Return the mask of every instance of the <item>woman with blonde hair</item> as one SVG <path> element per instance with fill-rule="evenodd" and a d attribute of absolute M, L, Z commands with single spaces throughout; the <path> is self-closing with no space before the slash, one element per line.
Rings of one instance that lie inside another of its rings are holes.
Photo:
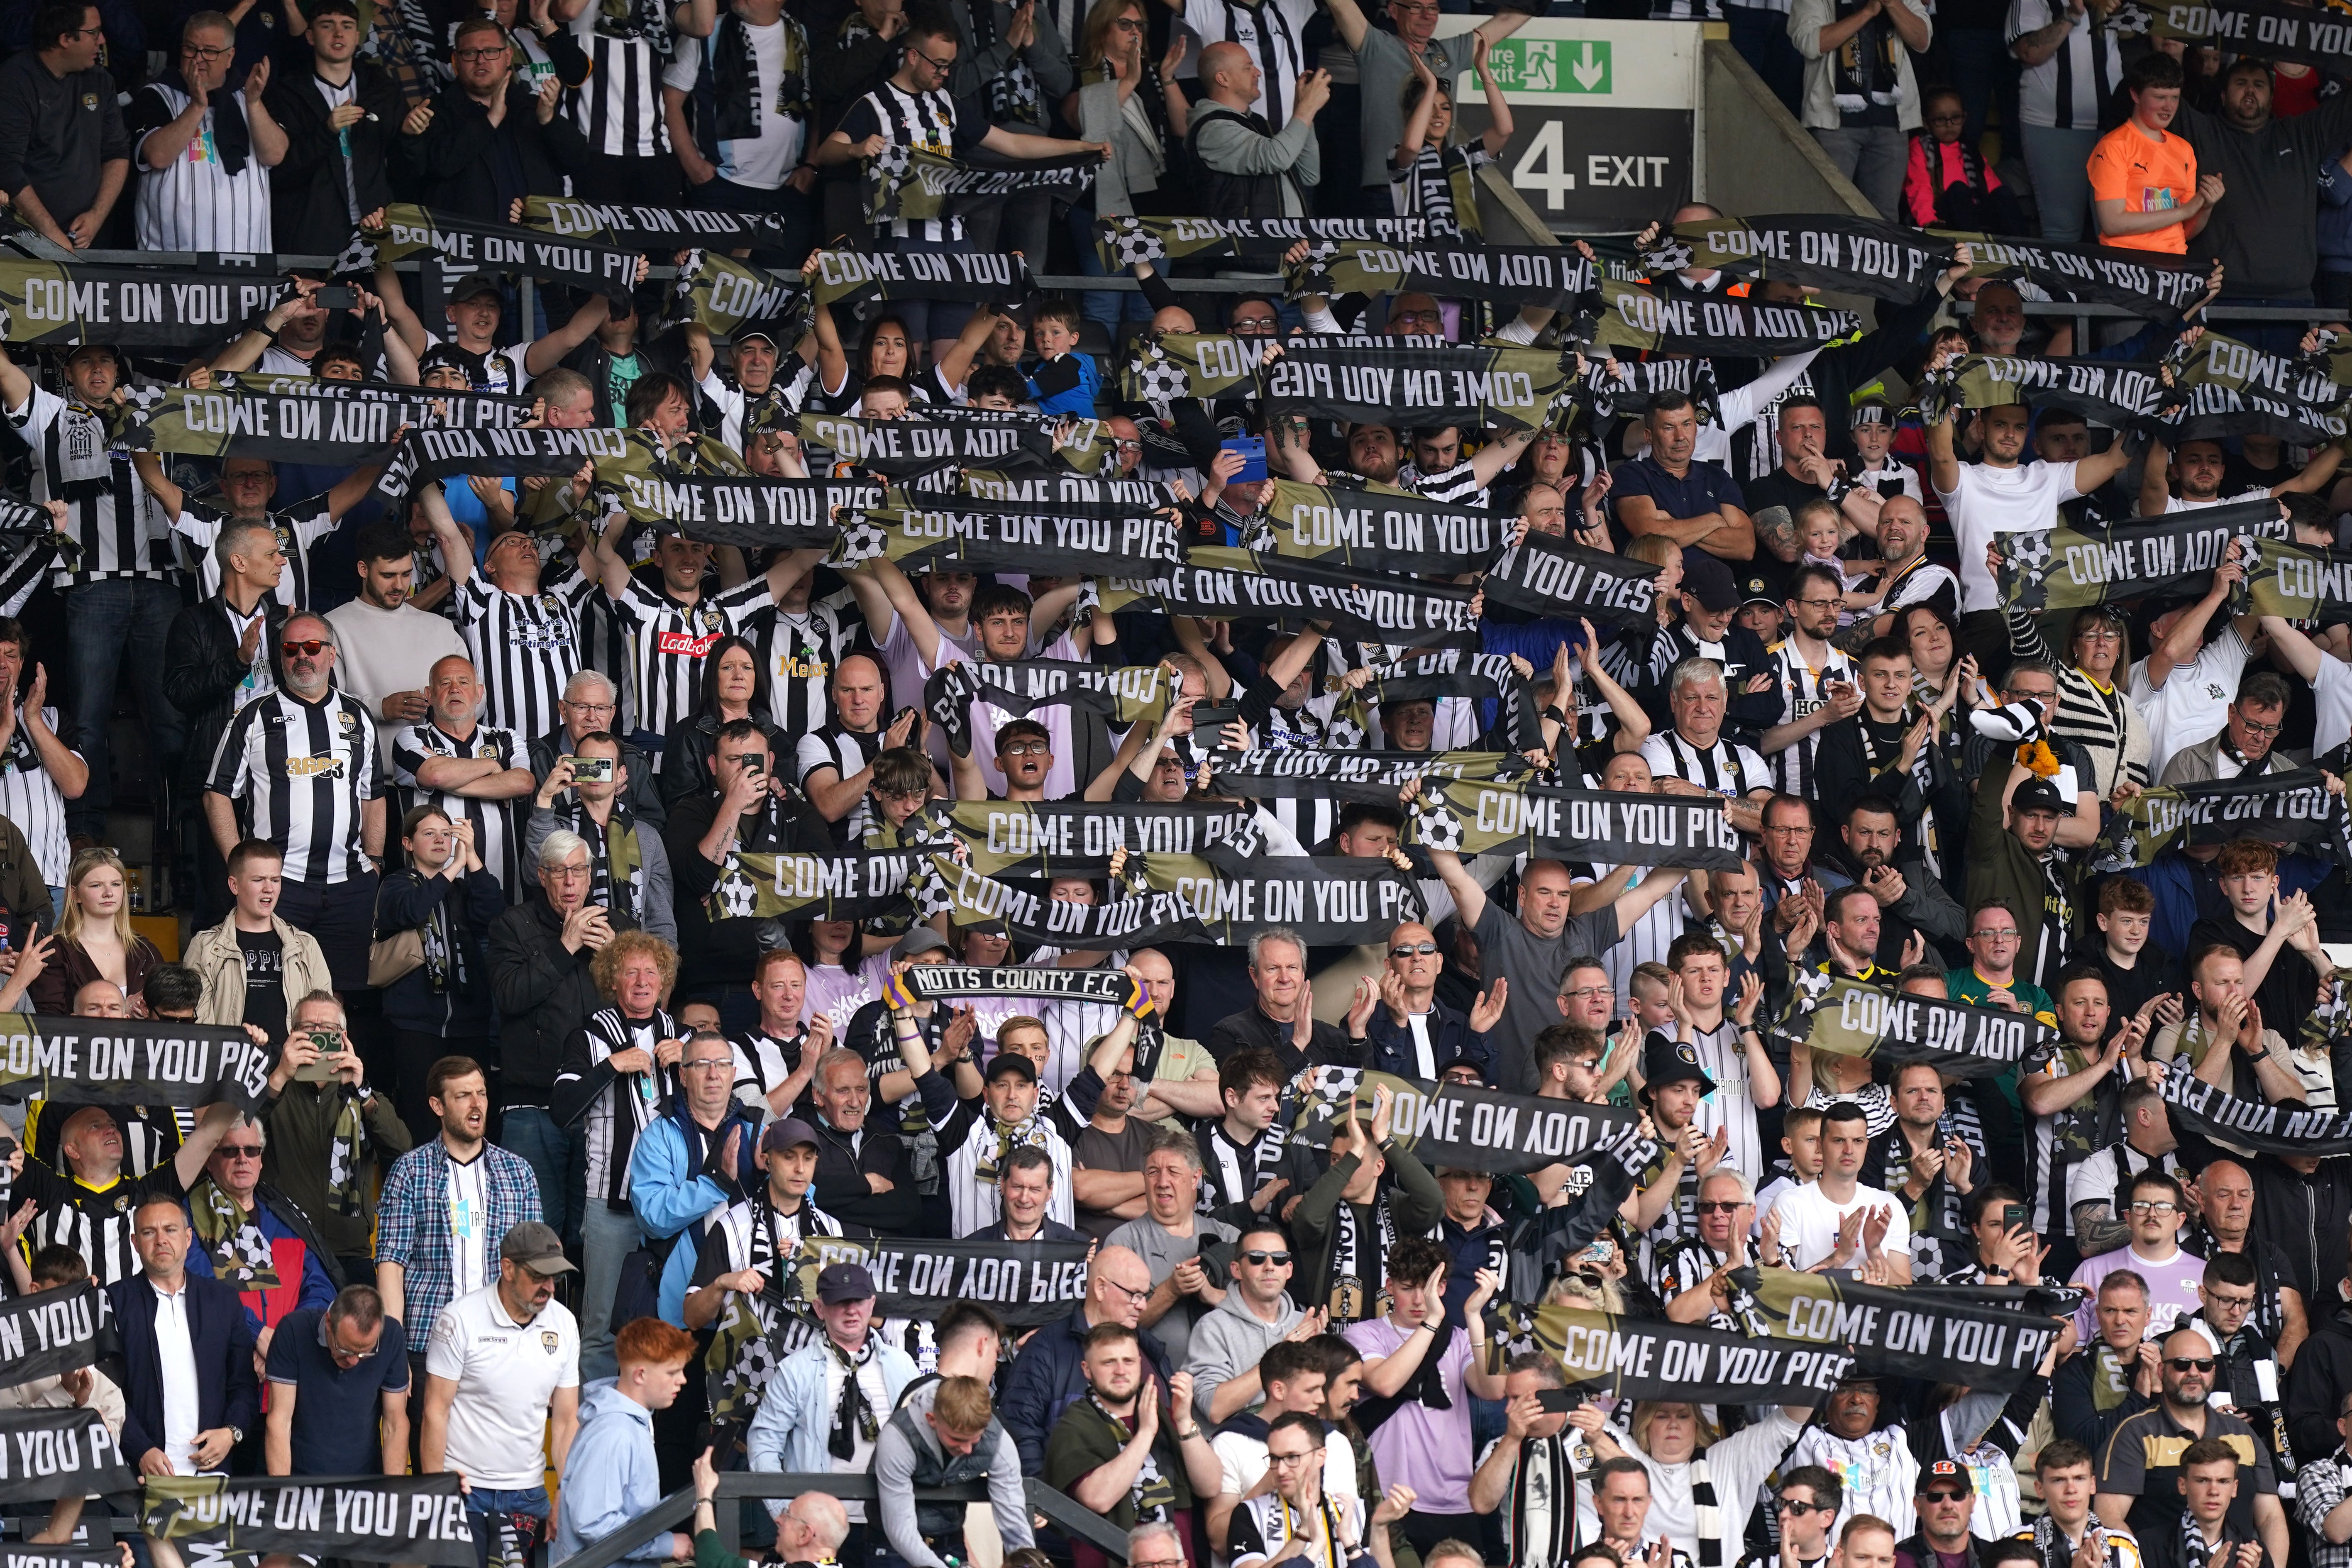
<path fill-rule="evenodd" d="M 616 1374 L 613 1305 L 625 1258 L 640 1244 L 640 1231 L 629 1201 L 630 1161 L 637 1141 L 678 1096 L 677 1065 L 684 1051 L 684 1031 L 663 1005 L 677 978 L 679 955 L 670 944 L 639 929 L 619 932 L 597 952 L 590 966 L 591 980 L 607 1003 L 568 1037 L 549 1097 L 549 1114 L 557 1125 L 572 1131 L 585 1152 L 585 1198 L 582 1216 L 581 1369 L 585 1381 Z"/>
<path fill-rule="evenodd" d="M 56 946 L 31 992 L 35 1012 L 61 1016 L 72 1011 L 72 999 L 83 985 L 99 979 L 110 980 L 135 1003 L 150 973 L 164 961 L 154 946 L 132 929 L 128 910 L 126 868 L 122 858 L 111 848 L 92 846 L 75 854 L 66 876 L 64 903 Z"/>

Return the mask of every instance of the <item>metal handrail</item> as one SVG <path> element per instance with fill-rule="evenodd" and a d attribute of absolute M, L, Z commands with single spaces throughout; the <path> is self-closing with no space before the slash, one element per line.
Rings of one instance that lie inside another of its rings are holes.
<path fill-rule="evenodd" d="M 753 1472 L 721 1474 L 716 1501 L 793 1497 L 807 1491 L 822 1491 L 844 1500 L 879 1501 L 878 1485 L 871 1473 Z M 610 1568 L 662 1533 L 679 1530 L 692 1516 L 696 1496 L 690 1488 L 671 1493 L 614 1531 L 549 1568 Z M 1032 1477 L 1024 1482 L 1029 1506 L 1066 1535 L 1084 1539 L 1119 1563 L 1126 1561 L 1127 1533 L 1060 1491 Z M 990 1500 L 986 1483 L 976 1481 L 952 1487 L 914 1489 L 917 1500 L 968 1503 Z M 714 1508 L 714 1522 L 720 1542 L 731 1552 L 740 1546 L 740 1510 L 730 1508 Z"/>

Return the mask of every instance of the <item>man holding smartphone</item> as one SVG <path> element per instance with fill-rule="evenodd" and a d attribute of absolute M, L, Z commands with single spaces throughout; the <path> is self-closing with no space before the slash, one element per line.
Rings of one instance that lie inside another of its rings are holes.
<path fill-rule="evenodd" d="M 768 734 L 759 722 L 747 719 L 724 723 L 716 734 L 710 763 L 713 788 L 677 804 L 663 838 L 674 882 L 674 904 L 681 961 L 678 994 L 718 998 L 727 1027 L 741 1030 L 757 1021 L 757 1002 L 746 981 L 761 949 L 780 944 L 782 933 L 774 921 L 749 917 L 748 882 L 729 873 L 738 852 L 834 854 L 832 828 L 802 796 L 774 774 Z M 714 921 L 707 911 L 705 899 L 716 889 L 730 914 Z"/>

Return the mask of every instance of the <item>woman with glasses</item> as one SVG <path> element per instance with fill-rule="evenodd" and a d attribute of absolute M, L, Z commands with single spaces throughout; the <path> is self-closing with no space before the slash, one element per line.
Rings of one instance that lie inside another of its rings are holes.
<path fill-rule="evenodd" d="M 1171 26 L 1169 47 L 1155 61 L 1149 47 L 1149 16 L 1141 0 L 1097 0 L 1086 16 L 1076 57 L 1082 64 L 1081 86 L 1063 100 L 1064 115 L 1088 142 L 1109 144 L 1113 153 L 1097 171 L 1091 202 L 1073 204 L 1067 213 L 1082 273 L 1100 277 L 1106 271 L 1097 242 L 1096 218 L 1181 210 L 1187 164 L 1183 149 L 1191 106 L 1174 74 L 1187 54 L 1188 36 L 1181 26 Z M 1154 307 L 1139 294 L 1097 289 L 1082 296 L 1084 314 L 1110 331 L 1121 319 L 1148 320 Z"/>
<path fill-rule="evenodd" d="M 2139 710 L 2125 693 L 2130 679 L 2130 635 L 2121 608 L 2105 603 L 2079 610 L 2071 622 L 2066 640 L 2068 657 L 2062 660 L 2048 644 L 2034 616 L 2014 606 L 2006 613 L 2011 655 L 2016 659 L 2047 664 L 2057 672 L 2058 700 L 2050 719 L 2050 733 L 2079 743 L 2091 760 L 2095 792 L 2104 800 L 2113 795 L 2119 784 L 2145 786 L 2150 778 L 2150 733 Z"/>

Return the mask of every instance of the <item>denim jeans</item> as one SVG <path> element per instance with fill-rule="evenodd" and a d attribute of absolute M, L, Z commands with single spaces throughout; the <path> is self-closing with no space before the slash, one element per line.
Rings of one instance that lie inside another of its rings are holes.
<path fill-rule="evenodd" d="M 500 1144 L 531 1165 L 538 1185 L 542 1220 L 565 1239 L 566 1247 L 578 1254 L 578 1226 L 570 1207 L 571 1168 L 581 1155 L 576 1141 L 555 1121 L 548 1110 L 538 1106 L 516 1106 L 504 1110 Z"/>
<path fill-rule="evenodd" d="M 182 605 L 174 585 L 152 580 L 112 579 L 69 589 L 66 595 L 68 700 L 63 717 L 66 744 L 82 756 L 90 769 L 88 788 L 67 808 L 69 832 L 102 837 L 112 799 L 109 731 L 114 708 L 118 671 L 127 651 L 131 676 L 148 733 L 150 779 L 171 777 L 186 740 L 185 720 L 164 696 L 162 681 L 168 628 Z"/>
<path fill-rule="evenodd" d="M 1082 294 L 1080 303 L 1085 318 L 1101 324 L 1111 336 L 1113 347 L 1117 347 L 1116 331 L 1120 320 L 1149 321 L 1152 313 L 1141 293 L 1109 290 L 1090 290 Z M 1081 273 L 1090 277 L 1108 276 L 1097 245 L 1096 214 L 1090 205 L 1072 205 L 1067 214 Z"/>
<path fill-rule="evenodd" d="M 540 1521 L 542 1529 L 549 1513 L 549 1498 L 543 1486 L 506 1491 L 475 1487 L 467 1494 L 465 1506 L 475 1531 L 478 1563 L 483 1568 L 502 1558 L 501 1532 L 509 1516 L 520 1515 Z M 533 1561 L 527 1546 L 520 1556 L 525 1568 Z"/>
<path fill-rule="evenodd" d="M 639 1228 L 632 1211 L 613 1208 L 600 1194 L 590 1194 L 581 1216 L 583 1293 L 581 1375 L 583 1384 L 617 1375 L 613 1307 L 623 1265 L 628 1254 L 642 1244 Z"/>
<path fill-rule="evenodd" d="M 1884 126 L 1812 130 L 1811 134 L 1832 163 L 1849 178 L 1885 220 L 1895 223 L 1901 220 L 1901 197 L 1908 152 L 1908 141 L 1899 129 Z"/>
<path fill-rule="evenodd" d="M 2042 237 L 2056 244 L 2096 239 L 2090 226 L 2090 186 L 2086 164 L 2099 140 L 2096 130 L 2069 130 L 2027 125 L 2021 127 L 2023 152 L 2033 189 Z"/>

